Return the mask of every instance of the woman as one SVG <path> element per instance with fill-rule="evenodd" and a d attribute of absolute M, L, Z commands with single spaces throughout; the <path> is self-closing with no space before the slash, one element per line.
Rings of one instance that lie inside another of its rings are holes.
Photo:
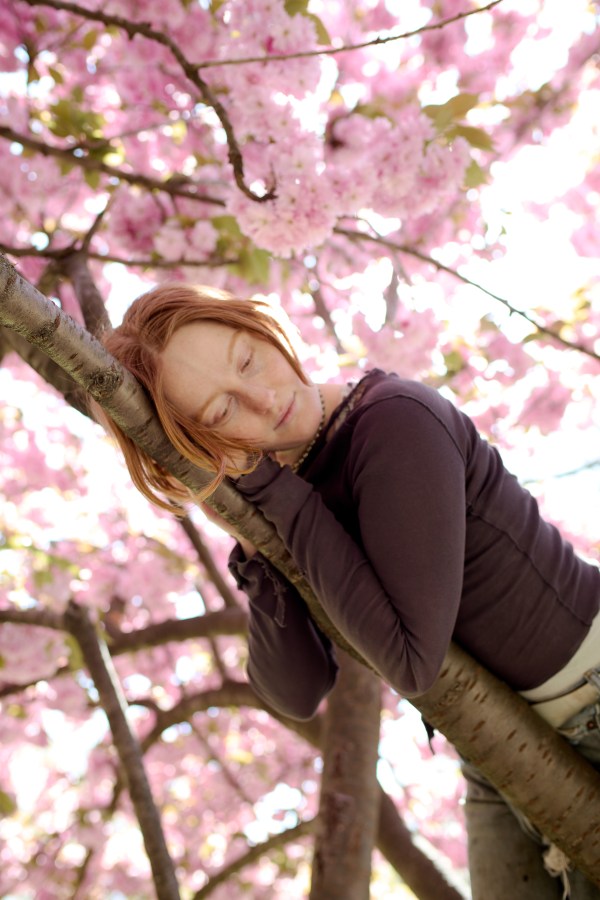
<path fill-rule="evenodd" d="M 392 687 L 407 698 L 424 692 L 434 683 L 452 639 L 514 689 L 523 693 L 552 724 L 586 736 L 580 751 L 600 762 L 600 742 L 588 723 L 600 723 L 600 692 L 583 675 L 599 664 L 600 572 L 577 557 L 555 528 L 541 520 L 536 502 L 504 468 L 497 452 L 479 436 L 472 422 L 431 388 L 374 369 L 350 389 L 337 384 L 315 385 L 307 378 L 281 329 L 259 303 L 235 300 L 222 292 L 168 284 L 137 299 L 105 345 L 147 388 L 170 440 L 183 455 L 216 475 L 208 494 L 226 474 L 237 479 L 237 488 L 271 520 L 335 626 Z M 239 537 L 229 566 L 250 600 L 248 676 L 257 692 L 274 708 L 291 717 L 310 718 L 335 681 L 336 663 L 331 643 L 314 625 L 297 593 L 248 542 Z M 189 500 L 188 492 L 113 426 L 136 485 L 155 503 L 168 507 Z M 467 770 L 472 800 L 498 798 L 477 773 Z M 555 896 L 559 885 L 544 874 L 540 867 L 531 896 Z M 600 891 L 582 881 L 573 897 L 600 897 Z"/>

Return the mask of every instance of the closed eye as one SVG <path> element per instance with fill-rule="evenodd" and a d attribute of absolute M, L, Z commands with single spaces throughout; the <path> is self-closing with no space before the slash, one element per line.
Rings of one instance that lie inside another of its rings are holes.
<path fill-rule="evenodd" d="M 212 419 L 209 427 L 215 427 L 224 423 L 231 413 L 233 400 L 230 396 L 223 407 L 217 413 Z"/>
<path fill-rule="evenodd" d="M 252 362 L 253 356 L 252 351 L 250 351 L 244 357 L 240 366 L 240 372 L 243 373 L 249 368 Z"/>

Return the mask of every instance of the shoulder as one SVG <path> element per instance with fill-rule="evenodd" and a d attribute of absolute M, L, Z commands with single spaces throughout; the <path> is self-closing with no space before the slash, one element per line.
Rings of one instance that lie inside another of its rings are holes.
<path fill-rule="evenodd" d="M 348 413 L 344 424 L 351 433 L 351 443 L 356 451 L 368 445 L 373 449 L 373 441 L 380 447 L 384 442 L 390 450 L 410 446 L 413 455 L 433 444 L 440 452 L 444 447 L 453 446 L 464 464 L 469 457 L 474 443 L 480 438 L 471 420 L 458 410 L 452 402 L 427 385 L 375 369 L 369 372 L 356 388 L 357 398 Z"/>

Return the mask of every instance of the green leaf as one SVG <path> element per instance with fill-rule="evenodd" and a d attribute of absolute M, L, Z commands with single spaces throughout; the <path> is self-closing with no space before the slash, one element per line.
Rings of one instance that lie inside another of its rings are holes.
<path fill-rule="evenodd" d="M 0 790 L 0 815 L 5 816 L 13 815 L 17 810 L 17 806 L 14 797 Z"/>
<path fill-rule="evenodd" d="M 285 12 L 290 16 L 293 16 L 297 14 L 306 14 L 308 10 L 308 4 L 309 0 L 285 0 L 284 5 Z"/>
<path fill-rule="evenodd" d="M 455 96 L 443 104 L 437 105 L 430 105 L 423 107 L 423 112 L 432 119 L 438 130 L 444 130 L 454 121 L 461 119 L 473 108 L 478 104 L 478 95 L 469 93 L 463 93 Z"/>
<path fill-rule="evenodd" d="M 179 119 L 170 124 L 170 129 L 173 140 L 176 145 L 181 145 L 187 136 L 187 126 L 183 119 Z"/>
<path fill-rule="evenodd" d="M 84 178 L 89 187 L 93 189 L 93 190 L 97 190 L 101 182 L 101 173 L 96 170 L 86 170 L 84 173 Z"/>
<path fill-rule="evenodd" d="M 468 188 L 475 188 L 487 182 L 487 175 L 475 160 L 472 160 L 465 174 L 465 186 Z"/>
<path fill-rule="evenodd" d="M 68 161 L 60 158 L 57 162 L 61 175 L 61 176 L 65 176 L 69 174 L 74 168 L 74 164 Z"/>
<path fill-rule="evenodd" d="M 71 671 L 80 671 L 84 666 L 84 662 L 83 657 L 79 643 L 72 635 L 65 635 L 64 639 L 69 651 L 69 657 L 68 664 Z"/>
<path fill-rule="evenodd" d="M 102 115 L 89 110 L 82 109 L 79 105 L 81 101 L 74 90 L 72 99 L 60 99 L 50 107 L 51 118 L 48 126 L 54 134 L 60 137 L 68 137 L 72 136 L 78 139 L 92 137 L 97 139 L 102 137 L 102 129 L 105 120 Z"/>
<path fill-rule="evenodd" d="M 444 361 L 448 376 L 449 375 L 454 375 L 460 372 L 464 367 L 465 363 L 461 354 L 457 350 L 453 350 L 444 355 Z"/>
<path fill-rule="evenodd" d="M 325 26 L 319 17 L 311 13 L 306 13 L 307 17 L 312 21 L 315 26 L 317 39 L 317 42 L 322 45 L 332 45 L 332 40 Z"/>
<path fill-rule="evenodd" d="M 241 237 L 241 232 L 237 221 L 233 216 L 225 215 L 212 217 L 211 220 L 212 225 L 224 236 L 237 239 Z"/>
<path fill-rule="evenodd" d="M 40 76 L 34 64 L 30 62 L 27 68 L 27 83 L 29 84 L 33 82 L 39 81 Z"/>
<path fill-rule="evenodd" d="M 494 145 L 492 140 L 488 133 L 481 129 L 476 127 L 464 125 L 455 125 L 448 133 L 448 137 L 462 137 L 467 140 L 470 145 L 476 148 L 488 151 L 493 151 Z"/>
<path fill-rule="evenodd" d="M 391 120 L 389 116 L 384 112 L 381 109 L 376 103 L 358 103 L 351 112 L 373 119 L 381 117 L 385 117 Z"/>
<path fill-rule="evenodd" d="M 64 83 L 64 78 L 60 70 L 55 67 L 48 67 L 48 71 L 51 76 L 56 84 L 59 85 Z"/>
<path fill-rule="evenodd" d="M 318 44 L 331 44 L 331 38 L 326 28 L 320 18 L 312 13 L 308 12 L 308 6 L 309 0 L 285 0 L 284 4 L 284 8 L 287 14 L 292 17 L 298 14 L 302 15 L 311 20 L 315 27 Z"/>
<path fill-rule="evenodd" d="M 270 261 L 270 254 L 266 251 L 259 248 L 244 247 L 239 254 L 239 261 L 231 265 L 230 269 L 241 276 L 250 284 L 263 284 L 267 283 L 269 277 Z"/>
<path fill-rule="evenodd" d="M 83 37 L 81 41 L 81 46 L 87 50 L 91 50 L 95 45 L 98 38 L 99 33 L 97 29 L 92 29 L 86 33 Z"/>

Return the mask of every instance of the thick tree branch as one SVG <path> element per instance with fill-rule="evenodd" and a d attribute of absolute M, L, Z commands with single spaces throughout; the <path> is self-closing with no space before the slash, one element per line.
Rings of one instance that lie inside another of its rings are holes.
<path fill-rule="evenodd" d="M 8 126 L 0 125 L 0 136 L 6 139 L 19 144 L 45 157 L 52 157 L 66 162 L 85 171 L 92 171 L 101 172 L 112 178 L 145 188 L 150 191 L 159 191 L 170 195 L 224 207 L 224 201 L 207 195 L 198 193 L 190 179 L 188 188 L 184 187 L 180 178 L 161 180 L 140 173 L 130 172 L 107 164 L 96 158 L 87 155 L 75 154 L 79 147 L 61 147 L 52 145 L 23 133 L 16 131 Z"/>
<path fill-rule="evenodd" d="M 0 327 L 2 343 L 3 356 L 10 352 L 15 352 L 50 385 L 60 393 L 70 405 L 86 416 L 89 415 L 88 401 L 86 392 L 66 373 L 64 369 L 56 364 L 43 352 L 13 330 Z"/>
<path fill-rule="evenodd" d="M 247 613 L 241 608 L 223 610 L 185 619 L 169 619 L 132 632 L 120 631 L 116 633 L 107 629 L 107 638 L 110 645 L 111 655 L 115 656 L 163 645 L 170 642 L 178 642 L 200 638 L 211 639 L 220 636 L 243 636 L 247 631 Z M 64 630 L 64 623 L 61 615 L 43 609 L 19 610 L 11 609 L 0 609 L 0 623 L 7 622 Z M 6 683 L 0 686 L 0 699 L 16 694 L 36 685 L 40 679 L 36 679 L 22 684 Z M 46 675 L 44 681 L 72 673 L 71 666 L 60 666 L 52 675 Z"/>
<path fill-rule="evenodd" d="M 171 619 L 150 625 L 132 632 L 120 632 L 118 636 L 112 637 L 110 646 L 112 655 L 120 655 L 124 653 L 162 645 L 169 642 L 201 638 L 213 638 L 227 635 L 232 636 L 245 634 L 247 630 L 247 613 L 238 606 L 234 608 L 221 610 L 185 619 Z"/>
<path fill-rule="evenodd" d="M 0 623 L 10 623 L 47 628 L 53 630 L 66 631 L 66 626 L 63 614 L 53 612 L 53 611 L 41 608 L 29 609 L 5 608 L 0 610 Z"/>
<path fill-rule="evenodd" d="M 166 845 L 158 811 L 155 805 L 145 771 L 141 749 L 127 722 L 126 710 L 127 705 L 107 650 L 100 640 L 85 608 L 71 602 L 65 614 L 65 625 L 78 642 L 89 673 L 98 691 L 101 703 L 109 721 L 114 743 L 119 756 L 142 833 L 153 876 L 154 884 L 159 900 L 179 900 L 180 895 L 173 865 Z"/>
<path fill-rule="evenodd" d="M 582 344 L 565 339 L 554 329 L 545 325 L 530 314 L 512 305 L 509 301 L 470 279 L 451 267 L 445 265 L 429 255 L 421 252 L 412 247 L 400 244 L 385 238 L 360 231 L 356 231 L 340 227 L 335 227 L 334 232 L 353 240 L 372 242 L 401 253 L 412 256 L 450 275 L 463 283 L 475 288 L 503 305 L 510 313 L 524 319 L 541 335 L 554 341 L 569 349 L 576 350 L 600 362 L 600 355 L 590 348 Z"/>
<path fill-rule="evenodd" d="M 275 198 L 275 190 L 271 189 L 263 195 L 258 195 L 245 185 L 243 158 L 231 123 L 224 107 L 208 83 L 199 75 L 198 66 L 190 62 L 181 51 L 176 42 L 163 32 L 158 31 L 146 22 L 133 22 L 122 17 L 84 8 L 75 3 L 67 2 L 63 0 L 21 0 L 31 7 L 47 7 L 72 13 L 89 20 L 100 22 L 106 26 L 113 26 L 125 32 L 130 39 L 138 35 L 162 45 L 170 51 L 189 80 L 199 91 L 204 103 L 214 110 L 226 135 L 229 160 L 232 167 L 237 187 L 249 198 L 259 203 Z"/>
<path fill-rule="evenodd" d="M 370 47 L 382 45 L 408 38 L 430 31 L 438 30 L 473 15 L 491 10 L 503 0 L 493 0 L 488 5 L 456 14 L 456 15 L 400 34 L 381 37 L 358 43 L 342 45 L 338 47 L 322 48 L 315 50 L 284 54 L 274 54 L 267 56 L 242 57 L 224 60 L 210 60 L 197 65 L 198 70 L 203 69 L 247 64 L 252 63 L 265 63 L 320 56 L 336 55 Z"/>

